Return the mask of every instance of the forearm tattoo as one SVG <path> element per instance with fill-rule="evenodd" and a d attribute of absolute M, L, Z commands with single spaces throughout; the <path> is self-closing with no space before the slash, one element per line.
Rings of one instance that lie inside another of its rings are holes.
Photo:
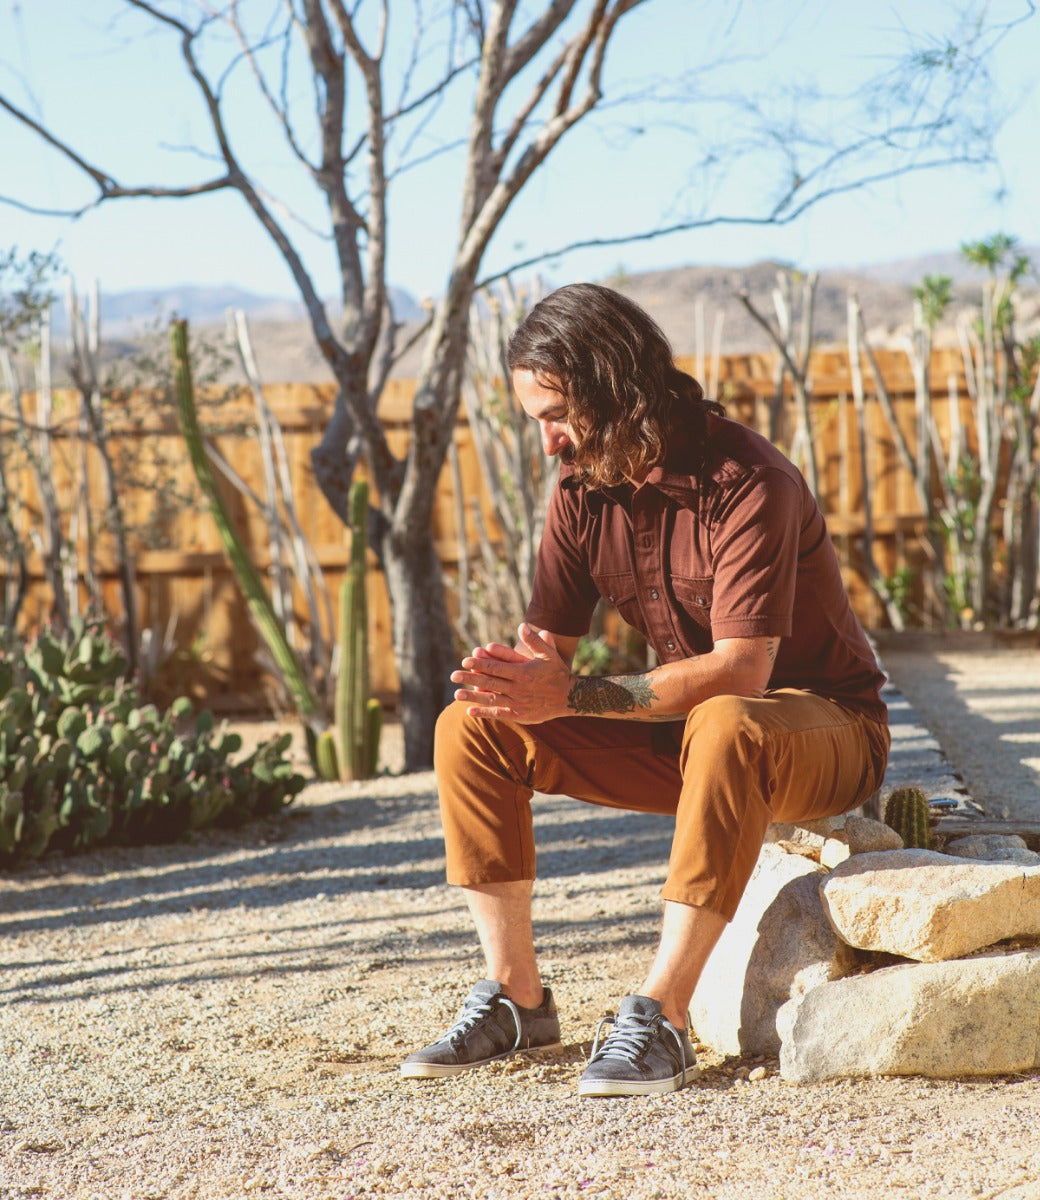
<path fill-rule="evenodd" d="M 596 716 L 628 714 L 640 710 L 649 710 L 658 697 L 652 686 L 650 674 L 615 676 L 579 676 L 574 679 L 567 698 L 568 706 L 575 714 Z M 640 719 L 661 720 L 676 720 L 676 713 L 641 713 Z"/>

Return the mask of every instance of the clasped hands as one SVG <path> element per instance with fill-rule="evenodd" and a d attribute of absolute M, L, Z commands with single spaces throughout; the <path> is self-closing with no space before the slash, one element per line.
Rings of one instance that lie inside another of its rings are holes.
<path fill-rule="evenodd" d="M 467 715 L 484 718 L 502 718 L 525 724 L 534 724 L 570 714 L 567 702 L 572 682 L 569 666 L 558 653 L 552 634 L 523 622 L 518 628 L 518 647 L 514 649 L 496 642 L 476 648 L 449 677 L 458 686 L 454 699 L 468 704 Z"/>

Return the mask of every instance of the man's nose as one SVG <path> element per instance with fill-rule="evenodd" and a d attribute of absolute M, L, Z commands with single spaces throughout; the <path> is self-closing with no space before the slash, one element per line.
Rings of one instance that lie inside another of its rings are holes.
<path fill-rule="evenodd" d="M 569 444 L 569 439 L 564 429 L 556 423 L 544 423 L 542 427 L 542 439 L 544 452 L 549 456 L 557 454 Z"/>

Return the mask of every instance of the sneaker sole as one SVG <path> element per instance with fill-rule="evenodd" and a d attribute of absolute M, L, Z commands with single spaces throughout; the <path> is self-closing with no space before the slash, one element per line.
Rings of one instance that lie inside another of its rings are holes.
<path fill-rule="evenodd" d="M 686 1068 L 685 1074 L 659 1080 L 621 1080 L 599 1079 L 588 1080 L 582 1079 L 579 1083 L 578 1094 L 582 1096 L 601 1097 L 661 1094 L 679 1090 L 697 1078 L 701 1072 L 699 1067 Z"/>
<path fill-rule="evenodd" d="M 400 1075 L 405 1078 L 445 1078 L 475 1070 L 492 1063 L 506 1060 L 522 1055 L 539 1056 L 564 1049 L 562 1042 L 555 1042 L 547 1045 L 516 1050 L 472 1063 L 460 1064 L 444 1064 L 417 1062 L 400 1064 Z"/>

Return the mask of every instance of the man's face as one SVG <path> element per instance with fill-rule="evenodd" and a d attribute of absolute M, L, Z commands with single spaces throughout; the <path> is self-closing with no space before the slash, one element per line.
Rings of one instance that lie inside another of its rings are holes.
<path fill-rule="evenodd" d="M 568 420 L 568 411 L 566 399 L 562 389 L 545 385 L 556 381 L 543 378 L 541 383 L 533 371 L 525 368 L 518 368 L 511 373 L 513 390 L 526 414 L 539 423 L 544 453 L 549 456 L 562 455 L 565 461 L 570 461 L 578 439 Z"/>

